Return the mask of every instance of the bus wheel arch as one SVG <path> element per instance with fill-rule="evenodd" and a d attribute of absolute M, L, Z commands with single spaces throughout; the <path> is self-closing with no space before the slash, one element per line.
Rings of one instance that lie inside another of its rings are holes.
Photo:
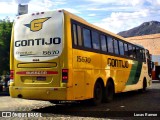
<path fill-rule="evenodd" d="M 103 100 L 103 102 L 111 102 L 113 99 L 115 92 L 115 87 L 114 82 L 112 78 L 109 78 L 107 81 L 106 85 L 104 89 Z"/>
<path fill-rule="evenodd" d="M 102 102 L 103 96 L 104 87 L 104 83 L 102 79 L 103 78 L 98 78 L 95 83 L 94 85 L 93 94 L 93 98 L 91 99 L 91 103 L 96 106 L 97 105 L 98 105 Z"/>

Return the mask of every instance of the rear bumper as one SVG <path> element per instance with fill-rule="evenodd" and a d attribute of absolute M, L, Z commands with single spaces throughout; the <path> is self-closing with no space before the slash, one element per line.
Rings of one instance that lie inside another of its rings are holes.
<path fill-rule="evenodd" d="M 57 88 L 49 87 L 37 87 L 39 88 L 35 87 L 20 87 L 10 86 L 9 88 L 10 96 L 14 98 L 32 99 L 33 100 L 67 100 L 67 88 L 63 87 L 55 87 Z"/>

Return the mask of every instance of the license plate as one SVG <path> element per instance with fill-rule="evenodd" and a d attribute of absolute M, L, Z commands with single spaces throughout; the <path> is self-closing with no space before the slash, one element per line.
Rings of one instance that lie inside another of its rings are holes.
<path fill-rule="evenodd" d="M 41 81 L 45 81 L 46 79 L 47 78 L 43 76 L 39 76 L 38 75 L 37 80 Z"/>

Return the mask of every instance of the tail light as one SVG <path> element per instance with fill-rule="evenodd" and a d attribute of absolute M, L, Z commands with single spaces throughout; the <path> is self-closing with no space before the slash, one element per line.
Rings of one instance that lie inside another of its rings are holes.
<path fill-rule="evenodd" d="M 10 70 L 10 82 L 13 82 L 14 78 L 14 70 Z"/>
<path fill-rule="evenodd" d="M 68 81 L 68 69 L 62 69 L 62 82 L 67 83 Z"/>

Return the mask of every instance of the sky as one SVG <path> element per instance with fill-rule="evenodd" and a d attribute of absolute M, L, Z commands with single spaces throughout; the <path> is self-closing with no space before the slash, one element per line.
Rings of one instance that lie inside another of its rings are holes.
<path fill-rule="evenodd" d="M 68 11 L 81 17 L 87 21 L 95 25 L 105 29 L 114 33 L 117 33 L 121 31 L 125 31 L 138 26 L 144 22 L 153 21 L 160 21 L 160 0 L 0 0 L 0 19 L 8 19 L 8 17 L 11 21 L 14 20 L 14 19 L 18 12 L 18 4 L 28 4 L 28 13 L 57 10 L 64 9 Z"/>

